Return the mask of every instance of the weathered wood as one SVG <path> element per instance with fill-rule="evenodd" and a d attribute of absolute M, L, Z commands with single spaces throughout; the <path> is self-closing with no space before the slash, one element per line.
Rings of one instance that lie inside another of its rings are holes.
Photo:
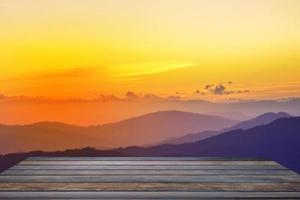
<path fill-rule="evenodd" d="M 272 161 L 190 161 L 186 162 L 182 161 L 115 161 L 117 160 L 111 161 L 38 161 L 26 160 L 19 163 L 22 165 L 144 165 L 184 165 L 216 165 L 273 165 L 278 165 L 278 164 Z"/>
<path fill-rule="evenodd" d="M 95 176 L 85 175 L 78 175 L 62 176 L 58 175 L 40 176 L 15 176 L 9 175 L 7 176 L 0 176 L 0 182 L 2 183 L 6 182 L 10 183 L 17 182 L 41 182 L 48 183 L 55 182 L 59 183 L 68 182 L 73 183 L 96 182 L 101 183 L 113 182 L 130 183 L 134 182 L 139 183 L 150 182 L 173 183 L 194 183 L 215 182 L 219 182 L 230 183 L 234 182 L 245 183 L 258 182 L 262 183 L 275 182 L 295 182 L 300 183 L 300 176 L 296 175 L 291 175 L 287 176 L 283 175 L 227 175 L 139 175 L 135 176 L 131 175 L 99 175 Z"/>
<path fill-rule="evenodd" d="M 0 192 L 0 198 L 3 199 L 19 198 L 24 199 L 33 199 L 41 198 L 39 199 L 48 198 L 66 198 L 89 199 L 136 199 L 175 199 L 182 198 L 180 199 L 218 198 L 272 198 L 297 198 L 300 196 L 300 192 L 144 192 L 146 191 L 140 192 L 90 192 L 92 191 L 86 192 L 72 191 L 70 192 Z"/>
<path fill-rule="evenodd" d="M 274 191 L 280 191 L 285 192 L 290 191 L 294 191 L 300 192 L 300 183 L 238 183 L 176 183 L 121 183 L 115 182 L 117 183 L 0 183 L 0 191 L 33 191 L 31 190 L 40 191 L 102 191 L 203 191 L 201 192 L 210 191 L 267 191 L 265 192 Z"/>
<path fill-rule="evenodd" d="M 267 159 L 261 158 L 237 158 L 231 157 L 233 158 L 215 157 L 31 157 L 25 160 L 36 161 L 90 161 L 88 160 L 95 161 L 194 161 L 245 161 L 268 161 Z"/>
<path fill-rule="evenodd" d="M 158 157 L 136 158 L 109 158 L 105 157 L 101 158 L 93 157 L 84 158 L 80 157 L 33 157 L 21 162 L 0 175 L 0 199 L 43 199 L 41 200 L 59 199 L 142 199 L 215 199 L 300 199 L 300 176 L 275 162 L 261 159 L 255 159 L 221 158 L 215 157 L 211 158 L 183 157 L 178 158 L 170 157 L 166 158 Z"/>
<path fill-rule="evenodd" d="M 3 171 L 3 175 L 75 175 L 73 174 L 80 175 L 225 175 L 223 174 L 230 175 L 296 175 L 293 171 L 282 169 L 284 170 L 258 170 L 254 169 L 238 170 L 229 170 L 225 169 L 217 170 L 212 169 L 200 170 L 189 170 L 185 169 L 175 170 L 170 170 L 166 169 L 162 170 L 153 170 L 151 169 L 147 170 L 143 169 L 135 170 L 113 170 L 109 169 L 105 170 L 84 170 L 86 169 L 80 170 L 55 170 L 51 169 L 45 170 L 19 170 L 11 169 L 4 172 Z"/>
<path fill-rule="evenodd" d="M 87 169 L 85 170 L 92 169 L 98 169 L 98 170 L 102 169 L 107 170 L 107 169 L 118 170 L 141 170 L 139 169 L 148 170 L 162 170 L 166 169 L 175 170 L 187 170 L 220 169 L 246 169 L 265 170 L 269 170 L 286 169 L 285 167 L 278 165 L 266 165 L 268 166 L 260 165 L 197 165 L 199 166 L 193 165 L 184 165 L 184 163 L 181 165 L 175 165 L 177 166 L 169 165 L 154 165 L 150 166 L 132 165 L 126 166 L 128 165 L 116 165 L 112 166 L 102 165 L 73 165 L 75 166 L 69 165 L 23 165 L 19 164 L 11 168 L 12 169 L 31 169 L 35 170 L 50 169 L 62 170 L 67 169 L 72 170 L 70 169 L 78 170 Z"/>

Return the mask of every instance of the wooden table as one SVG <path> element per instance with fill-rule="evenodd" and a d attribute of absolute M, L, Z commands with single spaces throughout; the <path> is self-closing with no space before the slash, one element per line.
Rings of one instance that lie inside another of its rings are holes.
<path fill-rule="evenodd" d="M 164 157 L 150 157 L 146 158 L 126 157 L 121 158 L 105 157 L 32 157 L 3 172 L 0 176 L 0 199 L 263 199 L 300 199 L 300 176 L 295 173 L 272 161 L 264 160 L 226 158 Z"/>

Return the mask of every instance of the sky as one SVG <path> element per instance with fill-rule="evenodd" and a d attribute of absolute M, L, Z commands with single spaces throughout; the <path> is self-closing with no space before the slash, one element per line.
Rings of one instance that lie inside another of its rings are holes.
<path fill-rule="evenodd" d="M 276 99 L 300 97 L 300 1 L 296 0 L 108 0 L 0 0 L 0 71 L 0 93 L 2 97 L 18 99 L 18 103 L 27 99 L 52 100 L 71 99 L 112 101 L 126 99 L 166 99 L 203 100 L 215 102 L 225 102 L 233 100 L 266 99 Z M 13 123 L 24 122 L 21 120 L 5 120 Z M 8 105 L 2 103 L 2 108 L 8 109 Z M 115 119 L 112 114 L 111 121 Z"/>

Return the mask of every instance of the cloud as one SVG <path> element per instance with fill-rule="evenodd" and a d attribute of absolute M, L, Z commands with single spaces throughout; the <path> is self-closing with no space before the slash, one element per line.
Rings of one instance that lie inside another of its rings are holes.
<path fill-rule="evenodd" d="M 228 94 L 227 90 L 226 92 L 226 87 L 223 85 L 221 84 L 216 86 L 212 89 L 211 90 L 211 91 L 213 94 L 220 95 Z"/>
<path fill-rule="evenodd" d="M 158 95 L 156 94 L 150 93 L 142 94 L 131 91 L 128 91 L 125 95 L 125 97 L 123 98 L 117 98 L 119 97 L 113 98 L 114 100 L 123 101 L 139 101 L 143 100 L 148 101 L 169 101 L 180 100 L 183 98 L 180 95 L 168 96 L 167 97 Z"/>
<path fill-rule="evenodd" d="M 33 81 L 54 80 L 66 79 L 77 78 L 82 78 L 92 76 L 97 72 L 97 67 L 74 67 L 72 68 L 62 69 L 56 70 L 52 70 L 44 72 L 36 72 L 29 74 L 24 74 L 21 76 L 6 79 L 6 81 Z"/>
<path fill-rule="evenodd" d="M 199 90 L 197 90 L 193 93 L 196 95 L 205 95 L 206 93 Z"/>
<path fill-rule="evenodd" d="M 159 101 L 164 99 L 164 98 L 155 94 L 149 93 L 150 94 L 146 94 L 142 97 L 146 100 L 155 101 Z"/>
<path fill-rule="evenodd" d="M 58 100 L 43 97 L 35 96 L 23 96 L 25 95 L 17 96 L 8 96 L 1 94 L 0 97 L 0 101 L 3 102 L 43 102 L 56 101 Z"/>
<path fill-rule="evenodd" d="M 189 94 L 187 92 L 176 92 L 176 95 L 182 95 Z"/>
<path fill-rule="evenodd" d="M 207 94 L 222 95 L 238 94 L 247 93 L 251 91 L 249 90 L 235 90 L 229 89 L 233 84 L 232 80 L 227 82 L 225 82 L 217 84 L 208 84 L 204 86 L 204 90 L 205 88 L 206 92 L 201 92 L 200 90 L 196 90 L 194 94 L 199 95 L 203 95 Z"/>
<path fill-rule="evenodd" d="M 128 91 L 125 96 L 127 98 L 124 100 L 129 100 L 133 101 L 138 100 L 155 101 L 171 101 L 180 100 L 183 98 L 179 95 L 169 96 L 165 97 L 161 96 L 151 93 L 143 94 L 145 95 L 134 93 L 136 92 Z"/>
<path fill-rule="evenodd" d="M 126 92 L 125 96 L 121 97 L 111 94 L 98 94 L 96 97 L 92 98 L 52 98 L 40 96 L 7 96 L 3 94 L 0 94 L 0 101 L 1 103 L 8 102 L 23 102 L 44 103 L 79 103 L 100 102 L 104 103 L 106 102 L 139 101 L 171 101 L 178 100 L 182 99 L 182 97 L 178 95 L 174 96 L 160 96 L 152 93 L 140 94 L 136 93 L 132 91 L 127 91 L 129 92 Z"/>
<path fill-rule="evenodd" d="M 35 79 L 50 79 L 69 78 L 73 78 L 84 77 L 92 75 L 95 71 L 95 68 L 93 67 L 76 67 L 78 68 L 73 68 L 60 70 L 55 72 L 50 72 L 37 74 L 33 75 L 30 77 L 28 78 Z"/>
<path fill-rule="evenodd" d="M 105 95 L 106 94 L 101 94 L 95 99 L 98 101 L 105 102 L 118 101 L 122 101 L 122 99 L 114 95 L 109 95 L 111 94 Z"/>
<path fill-rule="evenodd" d="M 249 90 L 238 90 L 236 91 L 235 92 L 235 93 L 239 93 L 240 94 L 245 93 L 249 93 L 251 91 Z"/>
<path fill-rule="evenodd" d="M 139 95 L 131 91 L 128 91 L 125 96 L 129 99 L 138 99 L 139 97 Z"/>
<path fill-rule="evenodd" d="M 204 89 L 208 90 L 209 89 L 213 87 L 215 85 L 211 84 L 207 84 L 207 86 L 206 84 Z"/>
<path fill-rule="evenodd" d="M 221 83 L 216 85 L 212 84 L 208 84 L 204 87 L 206 91 L 210 94 L 219 95 L 228 95 L 233 93 L 235 92 L 231 90 L 231 91 L 228 90 L 226 85 Z M 202 92 L 199 90 L 198 90 L 194 93 L 198 95 L 204 95 L 208 93 Z M 233 83 L 231 82 L 226 84 L 230 85 Z"/>

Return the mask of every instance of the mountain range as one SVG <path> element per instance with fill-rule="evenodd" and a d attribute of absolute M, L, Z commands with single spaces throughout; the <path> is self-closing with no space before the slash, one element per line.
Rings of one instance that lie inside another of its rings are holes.
<path fill-rule="evenodd" d="M 135 147 L 121 148 L 117 150 L 123 154 L 135 156 L 175 156 L 218 157 L 238 157 L 265 158 L 276 161 L 289 168 L 300 173 L 300 117 L 291 117 L 289 118 L 284 118 L 278 119 L 268 124 L 244 130 L 241 129 L 229 131 L 206 139 L 198 142 L 182 144 L 166 144 L 147 148 Z"/>
<path fill-rule="evenodd" d="M 265 158 L 276 161 L 286 167 L 299 173 L 300 173 L 300 147 L 299 143 L 300 139 L 300 117 L 280 118 L 271 123 L 244 130 L 241 129 L 229 131 L 206 139 L 198 142 L 175 145 L 173 144 L 166 144 L 148 148 L 138 147 L 119 148 L 110 150 L 98 150 L 90 148 L 87 148 L 75 150 L 68 150 L 61 152 L 36 152 L 13 154 L 4 155 L 0 156 L 0 171 L 5 169 L 30 156 L 88 156 L 90 157 L 97 156 L 177 156 L 230 157 Z"/>
<path fill-rule="evenodd" d="M 237 121 L 224 118 L 223 117 L 176 111 L 161 111 L 133 118 L 115 123 L 86 127 L 70 125 L 56 122 L 42 122 L 26 125 L 0 125 L 0 154 L 31 151 L 39 150 L 44 151 L 53 151 L 64 150 L 70 148 L 83 148 L 87 146 L 104 149 L 134 145 L 143 146 L 159 142 L 171 137 L 179 137 L 191 132 L 197 132 L 207 130 L 218 130 L 223 128 L 230 127 L 238 123 Z"/>
<path fill-rule="evenodd" d="M 293 117 L 287 113 L 283 112 L 274 113 L 272 112 L 268 112 L 251 119 L 239 123 L 231 127 L 216 131 L 207 130 L 199 133 L 191 133 L 181 137 L 175 138 L 170 138 L 161 142 L 160 144 L 178 144 L 189 143 L 198 141 L 226 132 L 233 130 L 242 129 L 244 130 L 247 129 L 266 124 L 268 124 L 277 119 L 284 118 Z"/>

